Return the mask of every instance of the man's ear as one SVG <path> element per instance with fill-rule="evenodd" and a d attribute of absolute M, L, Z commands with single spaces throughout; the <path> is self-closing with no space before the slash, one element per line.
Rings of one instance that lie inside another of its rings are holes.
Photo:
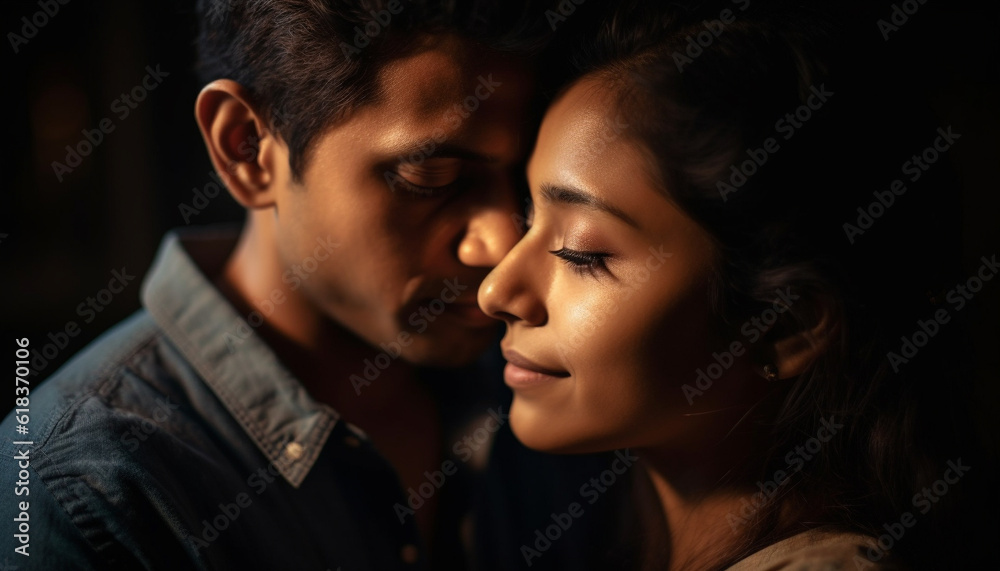
<path fill-rule="evenodd" d="M 787 379 L 797 377 L 807 370 L 815 361 L 834 345 L 835 336 L 840 334 L 839 320 L 834 317 L 835 310 L 830 300 L 819 298 L 806 299 L 803 295 L 803 299 L 795 302 L 797 322 L 793 323 L 789 320 L 780 320 L 762 339 L 760 355 L 761 365 L 772 364 L 776 366 L 778 379 Z"/>
<path fill-rule="evenodd" d="M 211 82 L 202 89 L 195 104 L 195 115 L 213 165 L 224 181 L 229 191 L 238 203 L 249 209 L 267 208 L 275 205 L 276 195 L 275 181 L 280 178 L 275 171 L 283 159 L 287 165 L 287 153 L 282 142 L 272 133 L 263 117 L 251 102 L 245 89 L 235 81 L 223 79 Z"/>

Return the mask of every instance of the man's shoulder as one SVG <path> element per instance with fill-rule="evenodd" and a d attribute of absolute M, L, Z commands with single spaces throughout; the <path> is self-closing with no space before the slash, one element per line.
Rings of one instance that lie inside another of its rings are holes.
<path fill-rule="evenodd" d="M 106 561 L 132 561 L 120 540 L 130 536 L 129 526 L 141 521 L 153 526 L 158 512 L 171 510 L 159 498 L 156 477 L 172 459 L 164 448 L 192 425 L 181 381 L 186 365 L 148 314 L 142 309 L 94 340 L 51 376 L 30 389 L 25 402 L 0 422 L 0 433 L 12 435 L 1 443 L 0 465 L 5 473 L 17 473 L 25 502 L 30 502 L 32 529 L 47 529 L 47 534 L 33 534 L 35 549 L 49 550 L 49 556 L 91 558 L 99 551 Z M 0 508 L 0 515 L 15 517 L 22 508 L 14 504 Z"/>
<path fill-rule="evenodd" d="M 53 374 L 36 386 L 29 386 L 26 411 L 12 411 L 0 425 L 0 429 L 6 433 L 22 435 L 39 450 L 59 448 L 53 441 L 71 433 L 80 448 L 84 440 L 104 439 L 110 436 L 107 432 L 117 430 L 115 419 L 148 413 L 168 398 L 179 361 L 176 353 L 146 310 L 140 310 L 110 329 L 84 348 Z M 20 430 L 25 415 L 29 422 Z M 2 444 L 6 448 L 13 446 L 9 441 Z"/>

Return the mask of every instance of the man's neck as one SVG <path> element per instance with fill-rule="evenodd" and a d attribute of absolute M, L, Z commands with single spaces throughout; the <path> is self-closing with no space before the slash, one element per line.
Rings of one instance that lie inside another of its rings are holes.
<path fill-rule="evenodd" d="M 371 363 L 379 353 L 377 349 L 325 315 L 299 290 L 293 290 L 281 280 L 282 271 L 272 244 L 248 226 L 253 222 L 249 220 L 215 284 L 223 295 L 250 324 L 257 323 L 252 329 L 275 353 L 283 364 L 299 379 L 314 398 L 335 408 L 342 415 L 360 424 L 367 417 L 404 402 L 417 389 L 414 370 L 407 362 L 397 360 L 380 372 L 378 379 L 365 386 L 362 399 L 349 378 L 362 372 L 367 358 Z M 263 317 L 263 321 L 249 318 L 255 310 Z"/>
<path fill-rule="evenodd" d="M 322 313 L 300 290 L 293 291 L 279 278 L 283 273 L 270 239 L 245 228 L 236 247 L 214 283 L 241 315 L 248 316 L 255 310 L 263 314 L 263 321 L 253 329 L 304 386 L 313 398 L 334 408 L 343 419 L 362 428 L 382 454 L 396 469 L 405 487 L 416 487 L 422 483 L 424 471 L 440 463 L 442 439 L 439 410 L 428 389 L 418 381 L 413 367 L 400 359 L 394 360 L 359 391 L 351 379 L 351 375 L 362 375 L 367 362 L 374 363 L 380 351 Z M 431 544 L 436 501 L 431 500 L 414 516 L 427 544 Z M 284 299 L 279 305 L 254 302 L 274 299 Z M 272 297 L 274 291 L 280 291 L 283 295 Z"/>

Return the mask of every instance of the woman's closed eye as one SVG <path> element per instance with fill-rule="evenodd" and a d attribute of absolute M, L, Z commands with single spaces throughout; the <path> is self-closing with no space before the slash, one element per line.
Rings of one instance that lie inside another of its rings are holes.
<path fill-rule="evenodd" d="M 612 254 L 601 252 L 587 252 L 574 250 L 563 247 L 557 250 L 550 251 L 550 253 L 558 257 L 564 261 L 576 272 L 581 275 L 587 275 L 596 276 L 600 272 L 608 272 L 605 260 Z"/>

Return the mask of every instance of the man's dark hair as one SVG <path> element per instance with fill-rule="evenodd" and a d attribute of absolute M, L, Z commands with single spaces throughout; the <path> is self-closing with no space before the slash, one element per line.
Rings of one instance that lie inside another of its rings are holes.
<path fill-rule="evenodd" d="M 199 26 L 197 71 L 203 83 L 222 78 L 232 79 L 242 85 L 274 131 L 288 143 L 293 177 L 300 178 L 316 135 L 361 106 L 377 99 L 377 73 L 389 62 L 412 52 L 426 34 L 453 34 L 473 41 L 486 49 L 525 55 L 541 48 L 545 35 L 542 3 L 529 0 L 472 0 L 459 2 L 439 0 L 197 0 Z"/>

